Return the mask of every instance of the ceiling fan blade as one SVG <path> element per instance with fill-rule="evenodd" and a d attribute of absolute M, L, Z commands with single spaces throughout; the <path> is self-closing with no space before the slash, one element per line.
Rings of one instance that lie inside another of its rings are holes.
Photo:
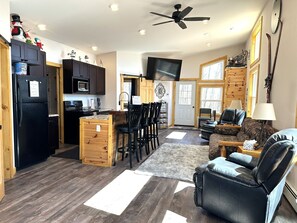
<path fill-rule="evenodd" d="M 190 13 L 193 8 L 189 6 L 187 7 L 182 11 L 179 13 L 178 17 L 182 19 L 187 15 Z"/>
<path fill-rule="evenodd" d="M 172 17 L 165 15 L 153 12 L 149 12 L 152 14 L 157 15 L 163 17 L 170 18 L 171 20 Z"/>
<path fill-rule="evenodd" d="M 185 23 L 181 21 L 177 23 L 182 29 L 186 29 L 187 27 Z"/>
<path fill-rule="evenodd" d="M 153 26 L 164 24 L 169 23 L 174 21 L 172 19 L 171 21 L 167 21 L 153 24 Z"/>
<path fill-rule="evenodd" d="M 188 17 L 183 19 L 185 20 L 183 21 L 199 21 L 210 20 L 210 17 Z"/>

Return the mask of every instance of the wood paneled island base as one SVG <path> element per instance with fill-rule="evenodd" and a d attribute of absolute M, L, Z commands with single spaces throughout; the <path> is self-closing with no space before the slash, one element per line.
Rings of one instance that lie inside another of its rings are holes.
<path fill-rule="evenodd" d="M 101 115 L 82 117 L 80 119 L 80 158 L 83 164 L 87 164 L 99 166 L 109 167 L 113 165 L 115 157 L 116 147 L 116 127 L 117 125 L 126 123 L 126 116 L 124 111 L 113 111 L 106 115 Z"/>

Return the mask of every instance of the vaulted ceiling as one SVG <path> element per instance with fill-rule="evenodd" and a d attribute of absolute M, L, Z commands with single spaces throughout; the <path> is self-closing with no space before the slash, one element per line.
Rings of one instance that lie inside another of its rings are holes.
<path fill-rule="evenodd" d="M 32 36 L 37 35 L 62 43 L 87 52 L 97 54 L 115 51 L 123 51 L 145 53 L 173 53 L 182 57 L 187 55 L 220 48 L 242 43 L 246 41 L 253 26 L 265 4 L 269 0 L 168 0 L 166 1 L 160 0 L 64 0 L 11 0 L 11 13 L 16 13 L 20 15 L 25 30 L 30 30 Z M 181 29 L 178 25 L 173 22 L 156 26 L 152 26 L 152 24 L 170 20 L 170 19 L 151 14 L 150 12 L 155 12 L 170 16 L 175 11 L 174 4 L 182 4 L 181 10 L 190 5 L 193 9 L 186 17 L 207 16 L 212 17 L 207 25 L 202 22 L 192 21 L 185 21 L 188 29 Z M 119 8 L 117 12 L 112 12 L 109 6 L 113 3 L 117 3 Z M 40 31 L 37 27 L 38 24 L 44 24 L 48 27 L 46 31 Z M 138 31 L 142 29 L 146 29 L 146 35 L 140 35 Z M 97 52 L 92 51 L 91 46 L 98 46 Z"/>

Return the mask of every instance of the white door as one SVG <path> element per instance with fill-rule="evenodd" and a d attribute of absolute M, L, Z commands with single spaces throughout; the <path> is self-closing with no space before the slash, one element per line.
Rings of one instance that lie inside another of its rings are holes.
<path fill-rule="evenodd" d="M 177 82 L 176 83 L 176 91 L 175 112 L 175 119 L 174 124 L 177 125 L 183 125 L 194 126 L 195 120 L 195 102 L 196 82 L 194 81 L 179 81 Z"/>

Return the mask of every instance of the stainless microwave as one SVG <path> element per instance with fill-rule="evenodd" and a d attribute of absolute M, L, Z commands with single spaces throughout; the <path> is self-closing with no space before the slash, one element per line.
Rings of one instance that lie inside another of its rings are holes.
<path fill-rule="evenodd" d="M 85 93 L 89 92 L 89 80 L 87 79 L 73 79 L 73 85 L 74 93 Z"/>

